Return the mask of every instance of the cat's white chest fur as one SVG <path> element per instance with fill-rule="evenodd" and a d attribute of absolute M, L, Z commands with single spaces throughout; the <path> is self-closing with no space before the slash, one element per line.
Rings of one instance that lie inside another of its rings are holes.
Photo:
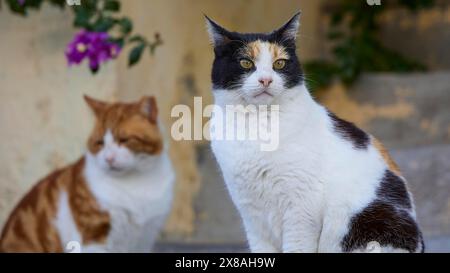
<path fill-rule="evenodd" d="M 247 230 L 248 240 L 253 251 L 274 252 L 279 252 L 283 250 L 283 230 L 282 223 L 295 212 L 290 212 L 291 203 L 297 201 L 299 196 L 304 200 L 311 200 L 308 210 L 316 216 L 314 220 L 318 227 L 320 224 L 321 202 L 313 202 L 321 199 L 317 196 L 323 193 L 321 183 L 310 184 L 303 179 L 309 175 L 303 172 L 302 162 L 289 161 L 290 155 L 282 146 L 277 151 L 269 152 L 260 152 L 258 146 L 243 142 L 235 141 L 229 141 L 222 143 L 213 141 L 212 148 L 221 167 L 227 187 L 234 202 L 240 212 Z"/>
<path fill-rule="evenodd" d="M 85 177 L 90 189 L 103 210 L 109 213 L 111 221 L 111 229 L 104 244 L 86 245 L 81 246 L 81 252 L 149 252 L 164 223 L 171 207 L 174 181 L 175 177 L 170 160 L 167 153 L 154 157 L 146 172 L 122 177 L 115 177 L 109 176 L 97 168 L 90 155 L 86 155 Z M 67 242 L 76 239 L 76 232 L 72 232 L 66 236 L 62 235 L 62 241 Z M 60 220 L 66 222 L 65 233 L 70 229 L 67 225 L 70 221 L 70 215 L 60 216 Z M 61 208 L 68 205 L 61 204 Z M 63 197 L 60 202 L 65 202 Z M 60 209 L 61 214 L 64 210 Z"/>

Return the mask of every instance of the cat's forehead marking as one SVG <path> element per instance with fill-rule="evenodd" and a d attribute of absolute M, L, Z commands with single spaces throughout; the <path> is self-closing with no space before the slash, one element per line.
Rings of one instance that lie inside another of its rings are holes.
<path fill-rule="evenodd" d="M 257 41 L 249 43 L 246 48 L 247 53 L 251 59 L 256 59 L 260 54 L 261 48 L 262 46 L 260 41 L 258 39 Z"/>
<path fill-rule="evenodd" d="M 243 51 L 243 54 L 247 57 L 253 60 L 257 60 L 263 52 L 264 51 L 269 51 L 270 55 L 273 60 L 282 59 L 289 59 L 289 55 L 286 50 L 285 47 L 276 43 L 267 42 L 265 41 L 257 40 L 247 44 Z"/>
<path fill-rule="evenodd" d="M 110 129 L 114 131 L 115 128 L 121 125 L 125 121 L 131 117 L 135 115 L 136 111 L 133 105 L 129 104 L 116 104 L 112 106 L 104 113 L 104 114 L 101 120 L 102 125 L 103 124 L 104 129 Z"/>

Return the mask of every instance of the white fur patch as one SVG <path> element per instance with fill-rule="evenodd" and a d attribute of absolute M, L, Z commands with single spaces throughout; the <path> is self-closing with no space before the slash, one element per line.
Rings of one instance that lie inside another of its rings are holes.
<path fill-rule="evenodd" d="M 82 239 L 75 222 L 72 214 L 68 200 L 68 195 L 66 191 L 62 191 L 59 197 L 58 210 L 56 218 L 54 224 L 59 234 L 62 245 L 65 252 L 69 252 L 76 251 L 72 247 L 76 247 L 76 243 L 81 246 L 82 242 Z"/>

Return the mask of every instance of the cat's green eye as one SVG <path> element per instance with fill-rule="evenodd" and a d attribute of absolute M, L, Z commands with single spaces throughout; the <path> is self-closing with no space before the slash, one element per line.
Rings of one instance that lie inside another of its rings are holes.
<path fill-rule="evenodd" d="M 279 70 L 284 68 L 286 64 L 286 60 L 284 59 L 278 59 L 280 60 L 276 60 L 273 64 L 273 67 L 275 70 Z"/>
<path fill-rule="evenodd" d="M 250 69 L 254 66 L 253 62 L 247 59 L 241 59 L 240 62 L 240 66 L 245 69 Z"/>

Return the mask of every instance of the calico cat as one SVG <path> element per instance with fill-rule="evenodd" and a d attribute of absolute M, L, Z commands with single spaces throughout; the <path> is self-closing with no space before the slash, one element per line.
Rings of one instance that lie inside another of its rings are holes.
<path fill-rule="evenodd" d="M 206 16 L 207 27 L 214 47 L 215 57 L 212 70 L 213 93 L 216 105 L 222 109 L 227 105 L 279 105 L 279 145 L 276 151 L 260 151 L 260 146 L 251 141 L 227 140 L 211 140 L 212 149 L 222 171 L 228 190 L 242 218 L 251 252 L 424 252 L 424 246 L 421 233 L 418 226 L 411 195 L 407 189 L 406 182 L 399 169 L 380 142 L 351 123 L 341 119 L 313 100 L 305 85 L 302 70 L 296 54 L 296 39 L 299 23 L 299 14 L 296 15 L 280 28 L 268 34 L 244 34 L 228 31 Z M 220 123 L 220 115 L 212 115 L 211 124 Z M 247 117 L 256 113 L 249 112 Z"/>
<path fill-rule="evenodd" d="M 163 224 L 171 206 L 174 178 L 174 174 L 157 120 L 157 106 L 154 97 L 145 97 L 134 103 L 106 103 L 85 96 L 85 100 L 96 116 L 96 124 L 87 142 L 88 150 L 84 156 L 72 165 L 52 173 L 37 184 L 22 200 L 13 211 L 4 227 L 0 240 L 0 252 L 147 252 L 151 250 L 153 243 Z"/>

